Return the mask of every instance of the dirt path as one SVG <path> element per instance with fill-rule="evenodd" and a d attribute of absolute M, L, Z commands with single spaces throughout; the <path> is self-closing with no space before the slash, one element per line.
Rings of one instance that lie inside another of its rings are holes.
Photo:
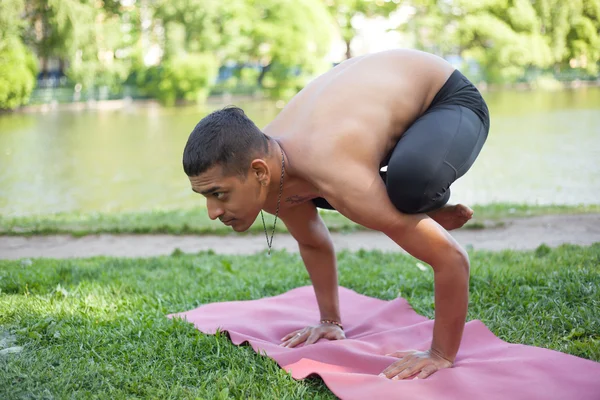
<path fill-rule="evenodd" d="M 227 237 L 219 236 L 122 235 L 95 235 L 77 238 L 66 235 L 54 236 L 15 237 L 5 236 L 0 238 L 0 258 L 7 259 L 46 257 L 56 258 L 87 257 L 101 255 L 125 257 L 145 257 L 170 254 L 177 248 L 187 253 L 192 253 L 210 249 L 221 254 L 250 254 L 267 249 L 265 236 L 232 235 Z M 512 249 L 534 249 L 543 243 L 552 247 L 565 243 L 588 245 L 600 241 L 600 214 L 589 214 L 585 215 L 558 215 L 509 220 L 504 227 L 479 230 L 460 230 L 450 232 L 461 245 L 469 248 L 493 250 Z M 368 250 L 375 249 L 383 251 L 402 251 L 397 245 L 384 235 L 377 232 L 359 232 L 348 234 L 333 234 L 333 239 L 337 250 L 348 249 L 357 250 L 362 248 Z M 295 241 L 289 235 L 275 234 L 273 248 L 297 251 Z"/>

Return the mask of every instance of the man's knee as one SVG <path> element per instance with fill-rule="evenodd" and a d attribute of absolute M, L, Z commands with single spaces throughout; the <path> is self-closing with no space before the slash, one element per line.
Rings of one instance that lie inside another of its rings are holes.
<path fill-rule="evenodd" d="M 403 213 L 410 214 L 428 212 L 441 207 L 448 201 L 450 192 L 449 189 L 449 184 L 443 184 L 440 180 L 440 171 L 436 171 L 429 165 L 424 165 L 415 160 L 417 162 L 409 163 L 402 163 L 405 165 L 389 165 L 386 178 L 386 186 L 389 198 L 397 209 Z"/>
<path fill-rule="evenodd" d="M 423 182 L 422 178 L 398 169 L 388 169 L 386 180 L 386 186 L 388 195 L 391 201 L 398 210 L 404 213 L 418 213 L 426 200 L 424 190 L 428 182 Z"/>
<path fill-rule="evenodd" d="M 430 195 L 408 191 L 408 193 L 397 193 L 393 190 L 391 194 L 388 186 L 388 194 L 395 207 L 400 211 L 406 214 L 426 213 L 443 207 L 448 201 L 450 196 L 450 189 L 442 189 L 434 194 Z"/>
<path fill-rule="evenodd" d="M 416 192 L 408 193 L 399 193 L 395 190 L 391 190 L 388 186 L 388 194 L 392 202 L 397 209 L 403 213 L 408 214 L 413 214 L 420 213 L 420 210 L 427 206 L 427 201 L 424 196 L 420 195 Z"/>

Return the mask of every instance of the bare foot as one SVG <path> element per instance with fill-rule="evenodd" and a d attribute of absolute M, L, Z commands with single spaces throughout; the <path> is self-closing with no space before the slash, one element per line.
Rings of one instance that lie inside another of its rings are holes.
<path fill-rule="evenodd" d="M 446 206 L 426 214 L 447 230 L 453 230 L 462 227 L 466 222 L 472 218 L 473 214 L 473 210 L 466 206 L 461 204 Z"/>

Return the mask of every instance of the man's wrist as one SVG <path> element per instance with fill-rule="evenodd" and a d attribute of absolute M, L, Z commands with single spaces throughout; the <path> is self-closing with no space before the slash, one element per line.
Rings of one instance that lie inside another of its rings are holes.
<path fill-rule="evenodd" d="M 339 327 L 339 328 L 343 330 L 344 329 L 342 323 L 336 319 L 321 319 L 320 322 L 322 324 L 326 324 L 335 325 Z"/>
<path fill-rule="evenodd" d="M 436 349 L 433 347 L 430 348 L 430 353 L 437 357 L 438 357 L 449 362 L 453 365 L 455 360 L 455 357 L 450 357 L 444 354 L 440 351 Z"/>

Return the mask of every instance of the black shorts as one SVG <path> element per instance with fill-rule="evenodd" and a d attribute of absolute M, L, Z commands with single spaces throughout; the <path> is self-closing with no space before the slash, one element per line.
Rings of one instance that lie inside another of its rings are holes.
<path fill-rule="evenodd" d="M 478 89 L 456 69 L 436 95 L 427 111 L 414 122 L 401 136 L 395 147 L 381 163 L 381 167 L 387 166 L 387 172 L 379 172 L 385 182 L 389 198 L 399 211 L 410 214 L 428 212 L 442 207 L 448 202 L 450 195 L 450 185 L 468 171 L 479 154 L 487 138 L 490 124 L 488 108 Z M 324 198 L 312 200 L 318 208 L 334 209 Z"/>

